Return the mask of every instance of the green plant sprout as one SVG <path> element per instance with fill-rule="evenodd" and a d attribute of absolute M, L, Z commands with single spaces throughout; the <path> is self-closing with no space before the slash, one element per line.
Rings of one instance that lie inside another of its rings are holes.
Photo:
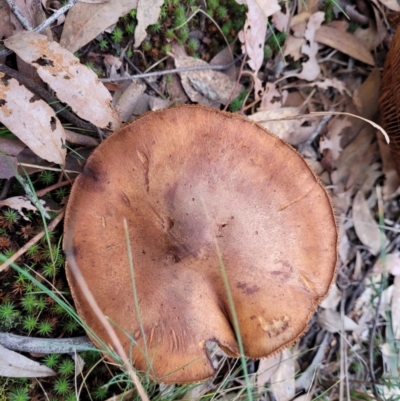
<path fill-rule="evenodd" d="M 33 316 L 28 316 L 24 318 L 23 317 L 22 324 L 23 328 L 28 332 L 28 335 L 30 335 L 32 331 L 36 328 L 37 324 L 37 318 L 36 318 Z"/>
<path fill-rule="evenodd" d="M 8 208 L 2 212 L 3 214 L 4 220 L 7 224 L 8 225 L 4 224 L 6 227 L 11 228 L 12 225 L 18 222 L 18 221 L 20 217 L 19 213 L 16 210 Z"/>
<path fill-rule="evenodd" d="M 130 23 L 126 25 L 125 28 L 127 33 L 129 34 L 133 34 L 135 30 L 135 25 L 134 23 Z"/>
<path fill-rule="evenodd" d="M 123 39 L 123 31 L 118 27 L 116 27 L 113 31 L 111 35 L 112 36 L 112 40 L 116 43 L 120 43 Z"/>
<path fill-rule="evenodd" d="M 43 322 L 39 322 L 37 326 L 37 333 L 40 335 L 44 336 L 48 336 L 52 333 L 53 329 L 53 328 L 52 324 L 48 321 L 41 321 Z"/>
<path fill-rule="evenodd" d="M 100 49 L 104 51 L 105 50 L 108 48 L 108 43 L 106 39 L 101 39 L 98 44 L 99 44 Z"/>
<path fill-rule="evenodd" d="M 22 297 L 21 302 L 22 308 L 28 312 L 28 313 L 32 313 L 36 308 L 37 302 L 37 297 L 33 294 L 27 293 L 29 294 L 26 294 Z"/>
<path fill-rule="evenodd" d="M 44 358 L 43 362 L 46 366 L 52 369 L 56 368 L 59 362 L 61 354 L 49 354 Z"/>
<path fill-rule="evenodd" d="M 54 172 L 46 170 L 45 170 L 40 174 L 39 179 L 39 181 L 44 184 L 47 185 L 54 183 L 56 177 L 55 176 Z"/>
<path fill-rule="evenodd" d="M 13 390 L 13 391 L 8 394 L 8 400 L 11 401 L 29 401 L 30 399 L 28 392 L 28 389 L 25 387 L 20 387 Z"/>
<path fill-rule="evenodd" d="M 73 374 L 75 370 L 74 362 L 70 359 L 64 359 L 59 365 L 59 373 L 64 376 L 67 376 Z"/>
<path fill-rule="evenodd" d="M 70 392 L 71 388 L 69 381 L 65 378 L 64 379 L 63 377 L 56 380 L 53 387 L 54 390 L 57 395 L 65 395 Z"/>

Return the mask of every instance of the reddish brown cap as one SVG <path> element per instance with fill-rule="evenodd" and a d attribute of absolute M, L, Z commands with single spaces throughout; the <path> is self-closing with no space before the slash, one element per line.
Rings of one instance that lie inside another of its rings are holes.
<path fill-rule="evenodd" d="M 96 149 L 73 186 L 65 218 L 65 236 L 73 236 L 71 250 L 81 271 L 104 314 L 116 323 L 119 337 L 129 355 L 132 349 L 134 367 L 149 373 L 153 379 L 167 383 L 185 383 L 203 380 L 213 375 L 214 370 L 205 347 L 206 340 L 215 341 L 231 356 L 239 356 L 231 311 L 216 250 L 218 244 L 229 281 L 246 356 L 254 358 L 266 357 L 294 343 L 305 332 L 309 320 L 328 291 L 334 277 L 337 255 L 337 233 L 333 210 L 326 191 L 303 159 L 293 148 L 258 125 L 240 116 L 196 106 L 187 106 L 150 113 L 116 132 Z M 78 312 L 103 341 L 110 343 L 108 335 L 92 311 L 68 268 L 67 275 Z M 144 344 L 135 308 L 123 222 L 124 217 L 128 224 L 142 326 L 146 335 L 147 356 L 143 352 Z M 139 346 L 132 346 L 131 336 Z"/>

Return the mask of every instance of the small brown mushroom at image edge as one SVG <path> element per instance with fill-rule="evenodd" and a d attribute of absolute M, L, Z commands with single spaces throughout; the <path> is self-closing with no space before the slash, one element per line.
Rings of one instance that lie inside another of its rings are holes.
<path fill-rule="evenodd" d="M 308 323 L 334 280 L 337 258 L 337 232 L 334 214 L 328 194 L 302 157 L 289 145 L 265 129 L 241 116 L 197 106 L 184 106 L 149 113 L 120 129 L 103 142 L 92 154 L 74 184 L 67 207 L 64 234 L 64 247 L 67 257 L 67 276 L 78 313 L 101 341 L 112 344 L 108 333 L 92 309 L 68 265 L 75 261 L 103 313 L 112 322 L 121 343 L 136 369 L 149 374 L 152 379 L 164 383 L 187 383 L 205 380 L 215 373 L 206 345 L 208 341 L 216 342 L 229 356 L 240 357 L 232 310 L 222 271 L 226 272 L 245 356 L 252 358 L 267 357 L 295 343 L 307 329 Z M 127 243 L 128 236 L 131 246 L 135 283 L 133 288 Z M 124 231 L 124 218 L 129 232 Z"/>

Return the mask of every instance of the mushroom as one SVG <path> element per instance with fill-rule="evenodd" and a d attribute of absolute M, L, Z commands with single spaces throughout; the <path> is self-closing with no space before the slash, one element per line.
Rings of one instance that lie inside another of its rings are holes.
<path fill-rule="evenodd" d="M 67 248 L 67 276 L 78 313 L 102 341 L 110 343 L 109 335 L 91 309 L 68 265 L 74 259 L 103 313 L 114 322 L 119 339 L 138 370 L 147 372 L 155 380 L 167 383 L 186 383 L 204 380 L 212 376 L 214 369 L 206 348 L 206 341 L 216 342 L 229 356 L 240 356 L 237 336 L 234 329 L 233 313 L 221 269 L 225 271 L 233 302 L 245 355 L 252 358 L 267 357 L 296 342 L 305 331 L 318 305 L 326 295 L 334 278 L 337 258 L 337 232 L 334 214 L 328 194 L 302 157 L 290 146 L 257 124 L 241 116 L 197 106 L 184 106 L 150 113 L 115 132 L 93 152 L 73 186 L 66 213 L 64 237 L 71 236 L 71 246 Z M 131 245 L 131 253 L 134 263 L 135 289 L 132 284 L 126 240 L 127 234 Z M 128 234 L 124 230 L 124 218 L 128 227 Z"/>
<path fill-rule="evenodd" d="M 393 38 L 388 52 L 385 61 L 382 78 L 380 93 L 379 105 L 381 114 L 382 124 L 390 138 L 390 148 L 393 156 L 397 171 L 400 175 L 400 27 L 397 27 L 395 34 Z"/>

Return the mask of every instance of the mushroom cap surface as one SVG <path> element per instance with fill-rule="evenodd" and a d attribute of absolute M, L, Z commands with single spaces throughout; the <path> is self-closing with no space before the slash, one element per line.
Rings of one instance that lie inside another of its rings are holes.
<path fill-rule="evenodd" d="M 214 341 L 231 356 L 239 357 L 239 348 L 234 330 L 233 317 L 216 250 L 218 246 L 232 295 L 245 355 L 252 358 L 267 357 L 296 342 L 304 332 L 319 303 L 325 297 L 334 278 L 337 258 L 337 231 L 333 210 L 327 192 L 301 156 L 290 146 L 263 128 L 241 116 L 197 106 L 184 106 L 150 113 L 115 132 L 94 151 L 73 186 L 66 212 L 64 236 L 71 236 L 71 247 L 67 250 L 67 276 L 78 312 L 94 332 L 106 343 L 111 343 L 109 336 L 93 312 L 68 266 L 73 257 L 104 314 L 114 322 L 119 339 L 138 370 L 148 372 L 153 379 L 167 383 L 186 383 L 204 380 L 213 375 L 214 370 L 206 348 L 206 341 Z M 124 217 L 127 222 L 134 266 L 135 284 L 138 302 L 135 306 L 123 221 Z"/>

